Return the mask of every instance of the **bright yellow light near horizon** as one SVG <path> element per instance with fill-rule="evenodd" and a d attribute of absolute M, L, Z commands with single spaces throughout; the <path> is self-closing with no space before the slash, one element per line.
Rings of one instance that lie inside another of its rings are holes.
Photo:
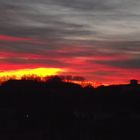
<path fill-rule="evenodd" d="M 13 77 L 17 78 L 15 79 L 20 79 L 24 76 L 30 76 L 34 75 L 37 76 L 42 77 L 42 78 L 47 76 L 56 75 L 62 72 L 66 72 L 65 71 L 64 69 L 56 68 L 36 68 L 34 69 L 24 69 L 16 70 L 12 70 L 1 72 L 0 73 L 0 78 L 5 77 L 10 77 L 8 78 Z"/>

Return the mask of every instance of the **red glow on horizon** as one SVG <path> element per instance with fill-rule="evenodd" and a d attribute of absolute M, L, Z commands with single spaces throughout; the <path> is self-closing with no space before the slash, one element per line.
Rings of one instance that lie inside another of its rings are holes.
<path fill-rule="evenodd" d="M 66 44 L 59 46 L 60 44 L 57 46 L 60 48 L 52 49 L 46 49 L 40 50 L 38 53 L 38 49 L 34 51 L 35 50 L 29 52 L 27 48 L 27 51 L 12 50 L 2 49 L 2 51 L 0 51 L 0 70 L 1 72 L 14 70 L 12 71 L 14 71 L 26 69 L 35 69 L 39 67 L 44 68 L 54 68 L 67 69 L 67 71 L 63 73 L 66 75 L 81 76 L 85 77 L 88 81 L 92 82 L 91 84 L 95 86 L 104 84 L 102 85 L 120 84 L 129 83 L 130 78 L 131 79 L 135 79 L 140 77 L 139 69 L 133 68 L 127 68 L 119 66 L 114 66 L 110 64 L 98 63 L 98 61 L 105 61 L 112 60 L 116 61 L 127 60 L 127 56 L 123 55 L 120 54 L 118 58 L 118 53 L 116 56 L 112 55 L 102 55 L 97 53 L 92 55 L 93 50 L 91 47 L 85 48 L 85 46 L 80 45 L 82 46 L 73 45 L 68 47 L 64 47 Z M 25 39 L 30 40 L 30 38 L 24 38 L 1 35 L 0 36 L 0 41 L 15 41 L 16 44 L 16 40 L 21 40 L 19 41 L 27 40 Z M 70 49 L 72 46 L 73 50 Z"/>
<path fill-rule="evenodd" d="M 59 74 L 64 74 L 62 73 L 67 71 L 66 69 L 54 68 L 35 68 L 33 69 L 26 69 L 10 70 L 0 71 L 0 83 L 2 83 L 11 79 L 21 80 L 22 78 L 26 77 L 30 79 L 38 78 L 39 79 L 42 81 L 45 81 L 48 76 L 58 75 L 59 77 Z M 114 84 L 128 84 L 128 83 L 113 81 L 115 82 L 106 83 L 108 82 L 102 82 L 102 83 L 98 81 L 86 80 L 82 81 L 70 80 L 71 81 L 64 80 L 67 82 L 72 82 L 80 85 L 84 87 L 90 85 L 94 87 L 97 87 L 102 85 L 106 86 Z"/>
<path fill-rule="evenodd" d="M 67 71 L 66 69 L 54 68 L 36 68 L 34 69 L 26 69 L 10 70 L 0 71 L 0 83 L 2 83 L 11 79 L 20 80 L 25 77 L 25 78 L 34 79 L 38 78 L 43 81 L 45 81 L 47 77 L 55 75 L 58 75 L 62 73 Z M 69 80 L 71 81 L 63 80 L 67 82 L 72 82 L 80 85 L 84 87 L 90 85 L 94 87 L 97 87 L 103 84 L 100 84 L 102 83 L 89 81 L 85 80 L 83 81 Z"/>

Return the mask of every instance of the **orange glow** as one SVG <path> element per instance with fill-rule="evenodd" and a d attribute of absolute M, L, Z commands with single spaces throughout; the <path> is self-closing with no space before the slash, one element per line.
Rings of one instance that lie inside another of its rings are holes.
<path fill-rule="evenodd" d="M 70 81 L 76 84 L 78 84 L 82 86 L 83 87 L 89 86 L 89 85 L 95 88 L 96 88 L 102 85 L 104 86 L 108 86 L 110 85 L 106 83 L 102 83 L 95 81 L 90 81 L 84 80 L 86 81 Z"/>
<path fill-rule="evenodd" d="M 30 78 L 30 77 L 33 78 L 35 77 L 33 76 L 38 77 L 42 78 L 39 80 L 46 80 L 44 79 L 48 76 L 58 75 L 64 72 L 68 72 L 67 71 L 66 69 L 56 68 L 36 68 L 32 69 L 23 69 L 13 70 L 1 71 L 0 74 L 0 83 L 1 83 L 10 79 L 15 79 L 19 80 L 23 78 L 25 76 L 26 78 L 26 76 Z M 86 81 L 75 81 L 71 80 L 73 81 L 69 81 L 77 84 L 79 84 L 84 87 L 88 85 L 90 85 L 94 87 L 98 87 L 98 86 L 102 85 L 102 84 L 98 82 L 88 81 L 84 80 Z"/>
<path fill-rule="evenodd" d="M 10 70 L 3 70 L 5 71 L 1 70 L 0 73 L 0 83 L 2 83 L 10 79 L 15 79 L 19 80 L 25 77 L 26 78 L 33 79 L 31 78 L 35 79 L 33 78 L 38 78 L 43 81 L 46 81 L 46 77 L 49 76 L 59 75 L 63 75 L 63 73 L 66 74 L 66 72 L 69 72 L 69 69 L 55 68 L 47 68 L 41 67 L 39 68 L 34 68 L 26 69 Z M 114 83 L 112 82 L 109 83 L 105 82 L 94 81 L 90 80 L 80 81 L 76 81 L 70 80 L 72 81 L 68 81 L 71 82 L 81 85 L 83 87 L 90 85 L 96 88 L 97 87 L 102 85 L 106 86 L 114 84 L 121 84 L 121 82 L 114 81 Z M 123 84 L 125 83 L 123 82 L 122 82 Z M 126 84 L 128 84 L 127 82 Z M 66 81 L 67 83 L 67 80 Z"/>
<path fill-rule="evenodd" d="M 65 72 L 66 70 L 58 68 L 37 68 L 33 69 L 26 69 L 14 70 L 4 71 L 0 72 L 0 79 L 1 79 L 0 81 L 5 81 L 11 78 L 18 79 L 19 81 L 22 77 L 26 76 L 30 76 L 35 75 L 35 76 L 43 78 L 47 76 L 56 75 L 62 72 Z"/>

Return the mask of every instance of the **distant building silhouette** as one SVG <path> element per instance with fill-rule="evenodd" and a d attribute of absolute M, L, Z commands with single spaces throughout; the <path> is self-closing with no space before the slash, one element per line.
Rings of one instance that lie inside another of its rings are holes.
<path fill-rule="evenodd" d="M 131 80 L 130 81 L 130 85 L 134 85 L 132 86 L 137 85 L 138 85 L 138 80 L 133 79 Z"/>

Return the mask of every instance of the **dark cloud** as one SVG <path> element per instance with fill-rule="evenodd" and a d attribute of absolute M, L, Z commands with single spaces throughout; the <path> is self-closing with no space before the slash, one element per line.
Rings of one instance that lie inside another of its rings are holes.
<path fill-rule="evenodd" d="M 92 11 L 97 10 L 101 10 L 101 11 L 113 9 L 117 6 L 113 5 L 110 5 L 107 0 L 107 2 L 104 2 L 104 0 L 85 0 L 87 1 L 83 0 L 70 0 L 72 1 L 64 0 L 53 0 L 55 4 L 56 3 L 62 5 L 62 6 L 69 7 L 82 10 L 89 10 L 87 11 L 91 10 Z"/>
<path fill-rule="evenodd" d="M 137 58 L 133 59 L 123 60 L 117 60 L 119 61 L 116 60 L 112 61 L 114 60 L 102 61 L 104 60 L 100 61 L 96 61 L 96 63 L 106 65 L 113 67 L 119 68 L 132 69 L 140 69 L 140 58 L 135 59 Z"/>
<path fill-rule="evenodd" d="M 0 58 L 0 62 L 4 63 L 17 64 L 17 65 L 20 64 L 40 64 L 48 66 L 52 66 L 50 65 L 55 66 L 61 66 L 61 67 L 67 64 L 64 63 L 66 62 L 62 62 L 58 60 L 46 59 L 33 59 L 29 58 L 31 59 L 25 58 L 2 58 L 1 60 Z"/>

